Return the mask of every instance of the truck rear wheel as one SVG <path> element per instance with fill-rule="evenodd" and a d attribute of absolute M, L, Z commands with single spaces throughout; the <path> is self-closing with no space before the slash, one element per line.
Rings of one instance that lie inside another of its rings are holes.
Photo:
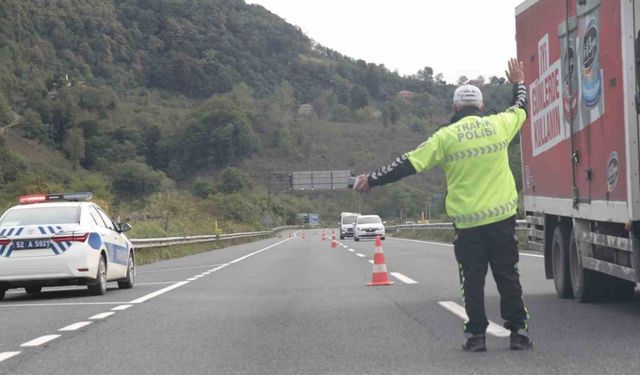
<path fill-rule="evenodd" d="M 583 303 L 592 302 L 601 296 L 601 286 L 599 282 L 602 278 L 600 274 L 594 271 L 584 268 L 582 264 L 582 259 L 578 249 L 575 229 L 571 231 L 570 242 L 570 254 L 569 261 L 570 265 L 571 285 L 573 294 L 576 300 Z"/>
<path fill-rule="evenodd" d="M 552 247 L 551 251 L 552 260 L 553 278 L 555 287 L 558 297 L 563 298 L 572 298 L 573 296 L 570 272 L 569 269 L 569 243 L 571 234 L 570 229 L 568 226 L 560 224 L 555 228 L 552 241 Z"/>

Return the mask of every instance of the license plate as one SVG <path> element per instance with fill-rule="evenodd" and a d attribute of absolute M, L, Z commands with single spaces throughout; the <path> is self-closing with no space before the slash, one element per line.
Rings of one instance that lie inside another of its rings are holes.
<path fill-rule="evenodd" d="M 49 248 L 51 242 L 47 239 L 37 239 L 33 240 L 13 240 L 13 250 L 21 250 L 40 249 Z"/>

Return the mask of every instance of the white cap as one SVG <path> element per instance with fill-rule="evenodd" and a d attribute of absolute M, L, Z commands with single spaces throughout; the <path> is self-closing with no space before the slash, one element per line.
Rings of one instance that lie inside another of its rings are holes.
<path fill-rule="evenodd" d="M 453 101 L 454 105 L 457 105 L 463 107 L 472 106 L 476 107 L 480 109 L 483 104 L 483 97 L 481 92 L 479 88 L 473 85 L 464 85 L 457 88 L 454 93 Z"/>

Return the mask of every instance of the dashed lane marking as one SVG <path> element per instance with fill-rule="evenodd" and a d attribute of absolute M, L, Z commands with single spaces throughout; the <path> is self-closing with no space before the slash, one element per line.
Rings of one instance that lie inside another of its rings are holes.
<path fill-rule="evenodd" d="M 350 248 L 349 247 L 348 251 L 353 252 L 355 252 L 355 250 Z"/>
<path fill-rule="evenodd" d="M 355 254 L 359 257 L 365 257 L 365 255 L 360 253 L 357 253 Z"/>
<path fill-rule="evenodd" d="M 133 306 L 133 305 L 128 304 L 124 304 L 124 305 L 117 306 L 111 309 L 113 311 L 122 311 L 127 309 Z"/>
<path fill-rule="evenodd" d="M 32 340 L 26 342 L 20 345 L 22 347 L 34 347 L 42 345 L 56 339 L 62 335 L 54 334 L 52 335 L 48 335 L 42 336 Z"/>
<path fill-rule="evenodd" d="M 59 329 L 59 331 L 74 331 L 89 325 L 93 322 L 87 321 L 81 321 L 83 322 L 78 322 Z"/>
<path fill-rule="evenodd" d="M 14 351 L 10 352 L 6 352 L 0 353 L 0 362 L 2 362 L 17 355 L 21 353 L 20 351 Z"/>
<path fill-rule="evenodd" d="M 372 260 L 368 260 L 369 263 L 373 264 L 375 262 Z"/>
<path fill-rule="evenodd" d="M 463 306 L 451 301 L 441 301 L 437 303 L 447 310 L 460 318 L 465 322 L 469 320 L 467 315 Z M 499 337 L 510 337 L 510 331 L 493 322 L 489 321 L 489 325 L 487 328 L 487 333 Z"/>
<path fill-rule="evenodd" d="M 397 279 L 407 284 L 417 284 L 418 282 L 406 276 L 401 273 L 397 272 L 391 272 L 389 273 Z"/>
<path fill-rule="evenodd" d="M 109 311 L 111 312 L 105 312 L 97 314 L 89 318 L 91 320 L 95 320 L 104 319 L 116 313 L 113 311 Z"/>

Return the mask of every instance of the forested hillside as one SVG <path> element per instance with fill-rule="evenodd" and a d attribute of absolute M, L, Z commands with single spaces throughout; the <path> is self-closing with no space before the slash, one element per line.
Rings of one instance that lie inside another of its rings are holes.
<path fill-rule="evenodd" d="M 301 31 L 264 8 L 237 0 L 5 0 L 0 3 L 0 203 L 4 207 L 22 193 L 74 189 L 92 190 L 118 213 L 154 211 L 158 193 L 174 194 L 208 209 L 208 216 L 244 223 L 258 223 L 266 211 L 263 194 L 265 173 L 278 168 L 364 169 L 418 144 L 448 118 L 452 88 L 428 67 L 407 78 L 378 65 L 347 57 L 315 43 Z M 346 198 L 285 196 L 272 212 L 284 222 L 298 212 L 316 210 Z M 510 93 L 503 80 L 494 77 L 483 88 L 490 109 L 506 106 Z M 415 180 L 409 188 L 417 202 L 411 209 L 417 214 L 430 193 L 442 188 L 441 179 L 436 173 L 426 190 Z M 382 153 L 370 148 L 393 136 L 395 144 Z M 332 141 L 331 134 L 347 134 L 355 141 L 350 145 Z M 372 204 L 371 209 L 384 210 Z"/>

